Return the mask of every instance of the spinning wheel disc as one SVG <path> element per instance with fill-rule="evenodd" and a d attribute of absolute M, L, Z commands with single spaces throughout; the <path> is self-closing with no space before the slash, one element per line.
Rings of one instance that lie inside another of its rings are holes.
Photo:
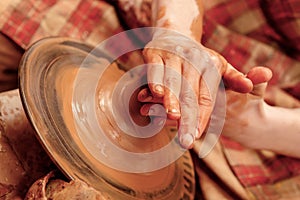
<path fill-rule="evenodd" d="M 99 190 L 109 199 L 193 199 L 195 190 L 193 165 L 189 152 L 185 152 L 180 158 L 166 166 L 150 172 L 140 172 L 136 173 L 123 171 L 113 168 L 97 159 L 97 155 L 101 153 L 108 157 L 110 156 L 110 149 L 104 146 L 97 147 L 99 151 L 92 151 L 88 148 L 96 146 L 89 140 L 83 141 L 85 137 L 91 137 L 98 133 L 94 133 L 88 128 L 79 129 L 77 124 L 87 121 L 91 112 L 74 100 L 74 93 L 78 92 L 76 85 L 77 77 L 83 63 L 92 48 L 69 38 L 47 38 L 36 43 L 24 53 L 19 73 L 21 98 L 27 114 L 37 133 L 39 139 L 48 153 L 63 172 L 71 179 L 79 179 Z M 121 130 L 112 128 L 110 118 L 114 116 L 109 114 L 114 103 L 111 99 L 111 95 L 114 85 L 122 76 L 125 72 L 118 69 L 116 63 L 111 63 L 109 68 L 104 72 L 103 77 L 97 82 L 93 82 L 98 93 L 102 91 L 106 92 L 107 96 L 93 96 L 94 102 L 104 102 L 104 109 L 97 109 L 99 105 L 92 105 L 97 111 L 97 122 L 103 129 L 108 139 L 112 140 L 112 144 L 122 149 L 122 144 L 133 144 L 132 136 L 122 138 L 123 143 L 114 138 L 111 133 L 118 133 L 123 134 Z M 89 62 L 89 66 L 100 65 L 105 60 L 99 51 L 97 56 L 93 56 Z M 167 141 L 173 133 L 165 127 L 158 136 L 163 141 Z M 127 165 L 124 159 L 120 165 Z M 85 68 L 85 72 L 89 73 L 90 68 Z M 132 150 L 130 145 L 127 150 Z M 144 140 L 139 138 L 138 142 Z M 145 138 L 149 140 L 154 138 Z"/>

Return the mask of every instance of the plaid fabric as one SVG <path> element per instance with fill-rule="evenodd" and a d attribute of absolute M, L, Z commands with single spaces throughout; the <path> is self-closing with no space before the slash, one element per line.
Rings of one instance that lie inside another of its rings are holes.
<path fill-rule="evenodd" d="M 300 53 L 297 49 L 300 44 L 300 30 L 299 25 L 300 17 L 299 8 L 300 10 L 299 0 L 281 1 L 267 1 L 251 0 L 247 1 L 235 0 L 214 0 L 214 4 L 207 6 L 210 8 L 206 11 L 203 42 L 206 46 L 219 52 L 234 66 L 241 71 L 246 73 L 251 67 L 260 65 L 269 67 L 273 72 L 273 78 L 269 84 L 280 88 L 289 93 L 296 98 L 300 99 L 300 64 L 298 60 Z M 285 30 L 285 36 L 280 30 L 280 28 Z M 293 44 L 293 49 L 287 47 Z M 269 21 L 276 22 L 276 25 L 274 25 Z M 277 102 L 270 102 L 273 104 L 279 103 Z M 282 19 L 278 20 L 281 15 Z M 276 96 L 273 93 L 272 97 Z"/>
<path fill-rule="evenodd" d="M 0 3 L 0 28 L 1 32 L 7 35 L 23 48 L 27 48 L 30 44 L 42 38 L 52 36 L 62 36 L 71 37 L 88 43 L 93 45 L 97 45 L 101 41 L 112 35 L 122 31 L 121 27 L 113 6 L 103 1 L 84 0 L 71 0 L 67 1 L 51 0 L 2 0 Z"/>
<path fill-rule="evenodd" d="M 292 97 L 294 102 L 298 102 L 300 98 L 300 66 L 299 57 L 300 53 L 299 48 L 300 29 L 299 25 L 300 15 L 300 0 L 287 0 L 283 1 L 277 0 L 262 1 L 258 0 L 241 1 L 239 0 L 213 0 L 207 7 L 205 21 L 203 43 L 208 47 L 220 52 L 230 63 L 241 71 L 245 73 L 253 66 L 266 66 L 272 69 L 274 75 L 270 83 L 270 88 L 275 87 L 279 89 L 269 89 L 270 103 L 280 106 L 292 107 L 299 106 L 299 103 L 291 105 L 285 105 L 286 100 Z M 258 199 L 298 199 L 300 196 L 299 186 L 300 174 L 300 160 L 275 154 L 271 152 L 257 151 L 245 148 L 236 143 L 223 137 L 221 141 L 228 162 L 237 178 L 248 192 L 250 192 L 249 198 Z"/>
<path fill-rule="evenodd" d="M 275 154 L 267 151 L 256 151 L 251 149 L 245 148 L 234 142 L 222 136 L 222 143 L 226 157 L 234 173 L 246 190 L 250 192 L 255 199 L 280 199 L 300 198 L 300 190 L 298 189 L 300 186 L 300 160 L 293 158 Z"/>
<path fill-rule="evenodd" d="M 300 57 L 299 53 L 300 51 L 300 20 L 299 22 L 300 14 L 300 2 L 297 0 L 284 1 L 276 0 L 268 0 L 266 1 L 262 1 L 262 5 L 266 8 L 265 15 L 267 16 L 271 16 L 269 23 L 276 29 L 278 34 L 281 36 L 282 40 L 281 44 L 286 52 L 290 55 L 296 57 L 299 61 Z"/>
<path fill-rule="evenodd" d="M 236 0 L 228 0 L 222 1 L 214 0 L 215 5 L 207 11 L 206 16 L 217 23 L 233 31 L 247 36 L 271 45 L 277 46 L 282 50 L 288 53 L 290 56 L 299 57 L 300 34 L 299 14 L 300 16 L 299 4 L 300 4 L 298 0 L 290 0 L 286 1 L 278 0 L 267 0 L 263 1 L 259 0 L 250 0 L 246 1 Z"/>
<path fill-rule="evenodd" d="M 247 72 L 252 66 L 263 65 L 272 69 L 274 75 L 269 90 L 269 102 L 275 105 L 291 107 L 299 106 L 300 88 L 300 0 L 210 0 L 205 2 L 206 9 L 203 42 L 204 45 L 215 50 L 220 53 L 234 66 L 242 72 Z M 104 39 L 123 30 L 121 24 L 127 27 L 136 27 L 149 25 L 149 6 L 150 0 L 134 0 L 138 4 L 133 4 L 128 1 L 110 1 L 77 0 L 62 1 L 56 0 L 0 0 L 0 31 L 8 36 L 25 49 L 35 41 L 47 36 L 65 36 L 75 38 L 90 44 L 95 45 Z M 202 162 L 195 165 L 198 173 L 202 196 L 207 197 L 206 191 L 220 192 L 219 194 L 225 198 L 245 195 L 239 185 L 240 183 L 248 193 L 250 199 L 288 199 L 300 197 L 300 161 L 297 159 L 276 155 L 270 152 L 258 151 L 247 149 L 223 137 L 221 142 L 223 146 L 222 153 L 219 147 L 216 155 L 212 154 Z M 220 162 L 220 165 L 216 166 L 216 161 Z M 118 15 L 123 17 L 120 22 Z M 286 105 L 287 100 L 292 103 Z M 117 8 L 118 14 L 113 6 Z M 205 171 L 202 166 L 206 166 Z"/>
<path fill-rule="evenodd" d="M 25 49 L 35 42 L 43 38 L 55 36 L 66 37 L 70 37 L 94 46 L 98 45 L 102 41 L 113 35 L 118 33 L 124 30 L 119 19 L 114 5 L 117 1 L 91 0 L 25 0 L 0 0 L 0 17 L 0 29 L 1 33 L 6 35 L 23 48 Z M 129 67 L 134 62 L 141 59 L 140 52 L 135 51 L 121 57 L 119 60 L 124 66 L 124 68 Z M 122 39 L 123 44 L 133 45 L 131 41 L 127 38 Z"/>

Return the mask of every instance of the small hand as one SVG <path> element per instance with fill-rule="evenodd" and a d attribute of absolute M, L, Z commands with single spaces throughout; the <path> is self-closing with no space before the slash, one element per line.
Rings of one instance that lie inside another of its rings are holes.
<path fill-rule="evenodd" d="M 228 90 L 226 93 L 227 103 L 226 114 L 226 118 L 224 128 L 222 132 L 223 135 L 228 137 L 247 146 L 258 142 L 255 140 L 257 139 L 254 135 L 262 132 L 265 126 L 264 122 L 265 116 L 265 107 L 264 96 L 268 81 L 272 78 L 272 72 L 267 68 L 260 67 L 256 67 L 251 70 L 246 76 L 252 81 L 254 86 L 252 91 L 246 94 L 243 94 Z"/>

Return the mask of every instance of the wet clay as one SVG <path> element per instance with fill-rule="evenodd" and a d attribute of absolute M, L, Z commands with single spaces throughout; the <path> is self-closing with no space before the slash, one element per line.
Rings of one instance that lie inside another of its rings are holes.
<path fill-rule="evenodd" d="M 126 72 L 120 70 L 116 63 L 111 63 L 101 76 L 95 75 L 98 66 L 110 63 L 100 56 L 94 57 L 81 68 L 82 63 L 88 54 L 84 48 L 80 49 L 83 45 L 66 38 L 50 38 L 38 43 L 24 55 L 26 61 L 20 71 L 21 75 L 22 92 L 29 118 L 35 126 L 38 136 L 49 154 L 69 178 L 82 180 L 102 193 L 106 197 L 110 199 L 192 199 L 195 192 L 195 183 L 193 166 L 189 152 L 184 153 L 181 157 L 162 168 L 156 170 L 143 173 L 126 172 L 112 167 L 100 161 L 97 156 L 102 156 L 108 159 L 114 159 L 111 153 L 112 147 L 106 145 L 109 143 L 102 143 L 102 139 L 98 132 L 89 131 L 90 126 L 80 129 L 79 125 L 100 125 L 104 133 L 103 137 L 107 138 L 111 143 L 113 147 L 119 148 L 128 153 L 143 153 L 154 152 L 169 143 L 171 137 L 177 134 L 165 128 L 151 137 L 145 138 L 134 137 L 120 130 L 116 124 L 116 120 L 111 108 L 124 102 L 111 101 L 114 87 Z M 141 125 L 149 122 L 146 118 L 139 115 L 138 109 L 131 109 L 131 116 Z M 120 166 L 131 164 L 129 159 L 127 162 L 121 154 L 116 156 L 122 160 L 116 160 Z M 127 106 L 134 108 L 139 106 L 134 94 Z M 92 114 L 96 114 L 96 122 L 88 124 L 88 119 Z M 170 159 L 164 155 L 160 155 L 160 160 L 153 160 L 153 162 L 159 162 Z M 95 105 L 86 105 L 92 99 Z M 91 87 L 90 83 L 95 84 L 95 92 Z M 137 166 L 140 160 L 135 160 Z M 76 94 L 81 97 L 78 101 Z M 77 78 L 83 74 L 82 79 Z"/>
<path fill-rule="evenodd" d="M 193 195 L 194 181 L 193 177 L 192 164 L 189 160 L 188 156 L 185 156 L 184 166 L 186 166 L 186 170 L 184 172 L 180 170 L 179 163 L 173 163 L 162 169 L 147 173 L 127 173 L 113 169 L 94 160 L 93 165 L 97 166 L 104 175 L 105 178 L 115 187 L 128 192 L 140 197 L 151 196 L 156 199 L 165 199 L 168 193 L 172 193 L 179 188 L 181 188 L 180 184 L 186 184 L 190 190 L 183 189 L 182 191 L 176 191 L 176 193 L 187 196 Z M 170 137 L 176 134 L 164 129 L 160 132 L 152 137 L 148 138 L 136 138 L 129 135 L 118 128 L 112 113 L 112 103 L 122 103 L 120 102 L 112 102 L 112 94 L 114 87 L 120 78 L 125 72 L 119 69 L 117 65 L 113 62 L 104 73 L 98 83 L 97 92 L 98 96 L 96 96 L 98 120 L 106 135 L 114 145 L 131 152 L 138 153 L 145 153 L 154 151 L 160 149 L 170 141 Z M 76 128 L 74 126 L 74 118 L 72 114 L 72 110 L 70 106 L 72 101 L 72 87 L 68 89 L 61 90 L 58 94 L 63 100 L 64 119 L 70 130 L 76 132 Z M 61 88 L 60 86 L 73 82 L 77 70 L 75 70 L 71 67 L 66 67 L 70 69 L 65 73 L 69 74 L 68 78 L 60 79 L 64 82 L 57 82 L 57 88 Z M 147 117 L 144 117 L 139 114 L 139 109 L 134 109 L 132 115 L 137 121 L 139 121 L 144 125 L 151 123 Z M 133 107 L 140 108 L 140 106 L 135 96 L 128 106 Z M 109 148 L 103 145 L 102 153 L 109 157 Z M 182 179 L 177 177 L 186 177 Z M 180 183 L 179 184 L 179 180 L 184 182 Z"/>

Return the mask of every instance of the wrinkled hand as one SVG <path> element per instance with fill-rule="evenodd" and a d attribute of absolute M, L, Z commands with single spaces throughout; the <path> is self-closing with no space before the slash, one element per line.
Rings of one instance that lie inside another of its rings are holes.
<path fill-rule="evenodd" d="M 221 55 L 178 33 L 170 32 L 156 34 L 152 41 L 147 44 L 143 52 L 144 59 L 148 66 L 147 71 L 147 75 L 149 90 L 145 89 L 141 91 L 138 96 L 139 100 L 143 102 L 149 102 L 141 107 L 141 114 L 146 115 L 150 110 L 152 115 L 156 115 L 150 109 L 152 103 L 161 102 L 165 108 L 168 118 L 172 120 L 179 120 L 179 140 L 182 146 L 186 148 L 191 148 L 194 141 L 202 135 L 209 121 L 214 106 L 219 85 L 223 77 L 227 87 L 235 91 L 246 93 L 251 91 L 253 86 L 252 82 L 246 77 L 231 66 Z"/>

